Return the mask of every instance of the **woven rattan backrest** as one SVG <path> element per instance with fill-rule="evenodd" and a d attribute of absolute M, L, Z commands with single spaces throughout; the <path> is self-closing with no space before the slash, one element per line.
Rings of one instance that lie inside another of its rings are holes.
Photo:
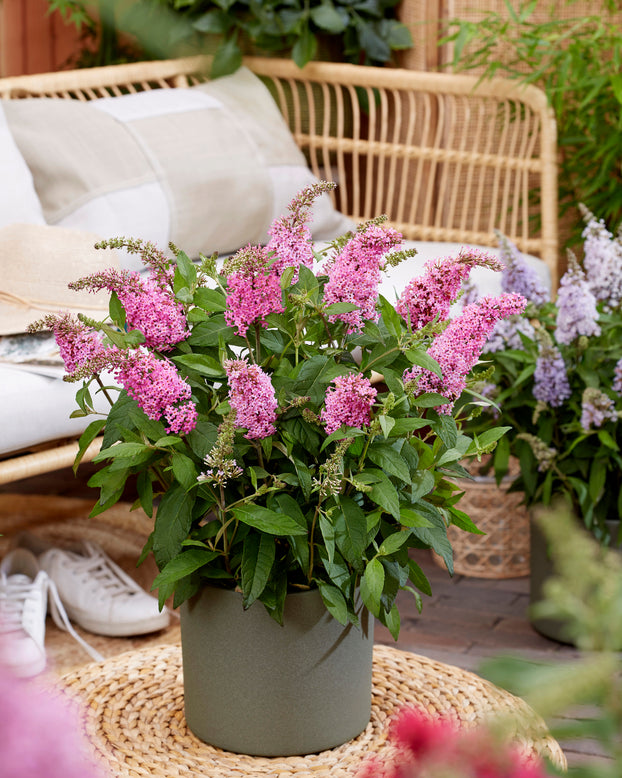
<path fill-rule="evenodd" d="M 540 256 L 549 266 L 555 285 L 557 277 L 557 199 L 555 123 L 543 93 L 535 87 L 520 87 L 510 81 L 496 80 L 478 83 L 476 77 L 328 63 L 311 63 L 301 71 L 290 59 L 248 58 L 244 63 L 267 83 L 316 177 L 337 182 L 335 205 L 358 222 L 385 213 L 406 238 L 431 241 L 452 241 L 496 246 L 498 229 L 524 251 Z M 0 97 L 45 96 L 86 100 L 133 91 L 188 85 L 205 79 L 206 60 L 196 58 L 142 63 L 0 79 Z"/>

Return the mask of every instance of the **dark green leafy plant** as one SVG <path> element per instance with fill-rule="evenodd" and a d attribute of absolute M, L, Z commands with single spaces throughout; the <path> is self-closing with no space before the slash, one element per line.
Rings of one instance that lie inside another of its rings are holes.
<path fill-rule="evenodd" d="M 216 46 L 212 75 L 224 75 L 238 68 L 243 53 L 251 50 L 291 57 L 300 67 L 318 56 L 322 47 L 324 56 L 331 50 L 331 58 L 362 64 L 383 64 L 390 61 L 394 51 L 411 47 L 413 43 L 408 28 L 396 19 L 394 10 L 398 0 L 273 0 L 264 3 L 254 0 L 159 0 L 188 20 L 193 31 L 200 34 L 200 45 Z"/>
<path fill-rule="evenodd" d="M 448 34 L 443 41 L 454 44 L 452 66 L 457 70 L 475 70 L 485 77 L 502 76 L 539 86 L 545 90 L 557 120 L 560 157 L 560 207 L 562 213 L 581 202 L 608 222 L 622 222 L 622 171 L 620 147 L 620 135 L 622 131 L 622 29 L 619 19 L 599 11 L 584 17 L 556 18 L 553 10 L 546 21 L 538 21 L 535 17 L 536 7 L 542 5 L 535 0 L 517 3 L 505 0 L 503 9 L 488 12 L 476 21 L 453 19 L 447 23 Z M 608 0 L 604 5 L 610 14 L 622 8 L 618 0 Z M 572 243 L 579 243 L 580 224 L 572 237 Z"/>
<path fill-rule="evenodd" d="M 555 302 L 535 282 L 517 249 L 502 238 L 502 255 L 507 267 L 503 274 L 503 288 L 521 293 L 531 301 L 523 315 L 500 323 L 483 350 L 479 390 L 495 402 L 464 426 L 475 437 L 490 424 L 510 425 L 511 431 L 500 441 L 492 460 L 498 479 L 506 473 L 510 454 L 520 460 L 520 473 L 512 488 L 523 492 L 527 506 L 548 505 L 561 496 L 599 540 L 609 540 L 605 521 L 622 518 L 622 242 L 589 212 L 583 209 L 586 220 L 583 269 L 572 255 Z M 465 393 L 461 402 L 469 403 L 472 398 Z"/>
<path fill-rule="evenodd" d="M 303 191 L 292 203 L 289 214 L 275 222 L 268 247 L 244 247 L 217 272 L 214 256 L 197 266 L 178 248 L 171 259 L 150 244 L 124 239 L 104 243 L 139 253 L 149 270 L 147 281 L 128 271 L 104 271 L 71 286 L 111 291 L 109 320 L 101 322 L 64 315 L 47 317 L 32 327 L 54 329 L 70 380 L 86 380 L 77 394 L 79 416 L 94 412 L 90 384 L 110 397 L 111 410 L 90 424 L 80 441 L 82 450 L 103 431 L 103 449 L 95 459 L 104 465 L 89 483 L 101 490 L 94 516 L 119 501 L 128 478 L 136 478 L 141 507 L 156 520 L 145 553 L 152 552 L 161 572 L 155 582 L 162 602 L 173 593 L 176 606 L 207 584 L 241 588 L 245 607 L 258 600 L 280 621 L 287 591 L 318 587 L 328 610 L 341 622 L 356 622 L 355 603 L 358 589 L 365 605 L 397 637 L 400 619 L 395 600 L 399 590 L 430 593 L 429 581 L 409 555 L 409 548 L 435 548 L 452 571 L 452 554 L 446 531 L 450 522 L 468 531 L 478 531 L 457 505 L 461 491 L 450 479 L 467 475 L 459 460 L 491 449 L 505 429 L 490 429 L 475 442 L 461 432 L 453 416 L 434 409 L 447 404 L 447 397 L 420 385 L 422 375 L 442 388 L 440 366 L 425 350 L 442 339 L 441 309 L 421 303 L 427 320 L 409 324 L 416 307 L 405 317 L 377 292 L 385 253 L 397 250 L 391 262 L 405 258 L 399 233 L 375 220 L 336 241 L 321 255 L 315 255 L 307 226 L 312 200 L 332 185 L 321 183 Z M 465 272 L 487 260 L 476 253 L 441 265 L 455 294 Z M 506 298 L 498 298 L 483 314 L 500 319 Z M 111 371 L 117 386 L 104 387 L 103 371 Z M 373 386 L 371 377 L 380 373 L 386 383 Z M 511 310 L 524 302 L 508 295 Z"/>
<path fill-rule="evenodd" d="M 395 51 L 409 48 L 414 44 L 408 28 L 396 19 L 395 10 L 398 0 L 273 0 L 264 3 L 253 0 L 137 0 L 129 4 L 121 0 L 99 0 L 96 12 L 83 0 L 48 0 L 51 7 L 63 12 L 68 22 L 92 31 L 101 26 L 101 38 L 98 51 L 100 60 L 112 51 L 110 41 L 118 43 L 118 32 L 131 34 L 140 45 L 145 56 L 160 58 L 196 53 L 214 54 L 211 77 L 233 73 L 240 65 L 243 54 L 251 52 L 291 57 L 300 67 L 317 57 L 374 65 L 390 62 Z M 112 60 L 97 64 L 111 64 Z"/>

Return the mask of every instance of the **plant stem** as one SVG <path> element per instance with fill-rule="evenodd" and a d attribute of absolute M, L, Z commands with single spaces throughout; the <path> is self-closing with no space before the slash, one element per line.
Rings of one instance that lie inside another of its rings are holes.
<path fill-rule="evenodd" d="M 99 374 L 95 374 L 95 379 L 99 385 L 101 390 L 112 407 L 115 403 L 110 396 L 106 388 L 102 382 Z"/>

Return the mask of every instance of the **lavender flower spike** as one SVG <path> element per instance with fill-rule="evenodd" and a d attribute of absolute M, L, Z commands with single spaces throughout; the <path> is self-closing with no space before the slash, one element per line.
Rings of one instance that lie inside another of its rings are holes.
<path fill-rule="evenodd" d="M 536 306 L 540 306 L 549 301 L 550 297 L 548 291 L 542 283 L 536 271 L 528 265 L 520 251 L 508 238 L 497 231 L 500 249 L 500 257 L 505 267 L 502 273 L 502 292 L 514 292 L 520 294 Z"/>
<path fill-rule="evenodd" d="M 555 334 L 556 341 L 561 344 L 568 345 L 581 335 L 591 336 L 600 334 L 600 327 L 597 322 L 599 315 L 596 306 L 596 299 L 590 290 L 585 274 L 579 265 L 573 253 L 568 251 L 569 261 L 568 270 L 561 279 L 557 302 L 558 309 Z"/>
<path fill-rule="evenodd" d="M 590 289 L 597 301 L 603 301 L 613 308 L 618 307 L 622 301 L 622 243 L 618 237 L 614 239 L 611 233 L 607 229 L 603 220 L 599 220 L 581 203 L 579 207 L 586 224 L 583 234 L 584 240 L 584 259 L 583 263 Z"/>
<path fill-rule="evenodd" d="M 559 407 L 572 395 L 567 375 L 566 366 L 559 349 L 550 343 L 540 343 L 539 354 L 535 365 L 533 395 L 535 399 L 552 407 Z"/>
<path fill-rule="evenodd" d="M 583 430 L 587 432 L 593 428 L 598 429 L 608 421 L 617 421 L 618 415 L 616 411 L 614 402 L 610 397 L 600 390 L 592 387 L 588 387 L 583 391 L 582 402 L 582 411 L 580 423 Z"/>

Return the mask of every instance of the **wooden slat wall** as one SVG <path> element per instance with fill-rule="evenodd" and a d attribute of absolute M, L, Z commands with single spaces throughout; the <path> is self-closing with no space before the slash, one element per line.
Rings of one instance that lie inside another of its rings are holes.
<path fill-rule="evenodd" d="M 58 11 L 50 15 L 47 0 L 0 0 L 0 77 L 60 70 L 67 66 L 68 59 L 80 49 L 79 35 L 73 26 L 65 24 Z"/>

